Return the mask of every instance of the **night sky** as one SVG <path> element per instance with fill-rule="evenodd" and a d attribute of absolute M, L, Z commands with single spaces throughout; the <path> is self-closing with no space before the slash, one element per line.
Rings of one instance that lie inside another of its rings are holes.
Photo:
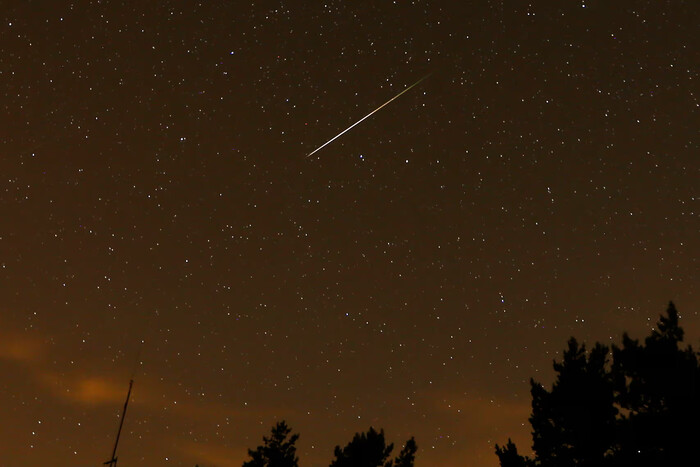
<path fill-rule="evenodd" d="M 618 342 L 623 331 L 643 339 L 672 299 L 677 305 L 689 344 L 700 347 L 700 206 L 700 4 L 697 0 L 392 2 L 74 1 L 9 0 L 0 7 L 0 430 L 0 464 L 10 466 L 96 466 L 109 459 L 130 377 L 136 380 L 117 455 L 124 466 L 239 466 L 275 422 L 284 418 L 301 437 L 297 445 L 303 467 L 328 466 L 334 447 L 373 425 L 399 446 L 415 434 L 420 467 L 496 466 L 495 446 L 512 437 L 522 451 L 529 451 L 529 377 L 550 384 L 552 363 L 572 335 L 590 344 Z M 309 158 L 309 153 L 429 73 L 426 79 Z"/>

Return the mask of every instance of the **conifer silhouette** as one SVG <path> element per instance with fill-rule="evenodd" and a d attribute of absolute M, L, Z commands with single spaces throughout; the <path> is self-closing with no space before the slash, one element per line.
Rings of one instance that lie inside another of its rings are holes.
<path fill-rule="evenodd" d="M 673 303 L 669 303 L 667 316 L 661 316 L 657 326 L 645 340 L 643 345 L 624 334 L 622 348 L 613 346 L 613 372 L 617 396 L 616 401 L 625 414 L 619 421 L 619 438 L 615 451 L 622 463 L 633 463 L 637 466 L 668 465 L 681 465 L 689 459 L 698 457 L 694 447 L 700 433 L 697 427 L 700 420 L 700 371 L 697 355 L 689 345 L 684 349 L 680 347 L 683 341 L 684 331 L 679 325 L 678 313 Z"/>
<path fill-rule="evenodd" d="M 553 362 L 557 377 L 550 391 L 531 379 L 532 414 L 529 419 L 532 429 L 534 460 L 521 456 L 510 439 L 505 447 L 495 446 L 501 467 L 567 467 L 571 466 L 646 467 L 665 465 L 686 465 L 690 459 L 696 459 L 695 447 L 698 437 L 697 425 L 700 420 L 700 367 L 697 354 L 691 347 L 681 348 L 684 333 L 679 324 L 679 316 L 674 304 L 670 303 L 665 316 L 661 316 L 656 327 L 641 345 L 624 333 L 622 347 L 612 346 L 612 364 L 607 363 L 609 353 L 607 347 L 597 343 L 590 352 L 571 337 L 561 363 Z"/>
<path fill-rule="evenodd" d="M 413 467 L 417 446 L 413 437 L 408 440 L 399 455 L 393 460 L 389 459 L 393 448 L 393 444 L 386 445 L 384 431 L 377 432 L 372 426 L 366 433 L 356 433 L 351 442 L 342 449 L 337 445 L 334 452 L 336 458 L 331 462 L 330 467 Z"/>
<path fill-rule="evenodd" d="M 247 450 L 251 460 L 243 463 L 243 467 L 298 467 L 298 457 L 296 457 L 296 449 L 295 444 L 299 437 L 298 433 L 290 436 L 291 430 L 287 425 L 285 421 L 280 421 L 272 428 L 270 437 L 263 437 L 263 445 L 258 446 L 256 450 Z"/>

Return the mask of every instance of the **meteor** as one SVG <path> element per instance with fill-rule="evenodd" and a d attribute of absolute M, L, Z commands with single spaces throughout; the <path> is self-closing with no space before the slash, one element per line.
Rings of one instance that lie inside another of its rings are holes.
<path fill-rule="evenodd" d="M 311 156 L 356 126 L 380 110 L 384 107 L 404 94 L 430 76 L 429 74 L 423 77 L 377 108 L 347 128 L 307 155 L 306 158 Z"/>

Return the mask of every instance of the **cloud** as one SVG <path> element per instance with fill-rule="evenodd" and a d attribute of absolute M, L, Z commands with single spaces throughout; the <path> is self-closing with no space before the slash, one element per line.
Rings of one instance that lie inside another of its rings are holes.
<path fill-rule="evenodd" d="M 441 460 L 440 464 L 446 467 L 459 466 L 468 467 L 459 459 L 478 459 L 479 466 L 494 466 L 498 464 L 494 451 L 495 444 L 504 445 L 510 437 L 516 444 L 520 454 L 531 455 L 530 445 L 531 441 L 528 420 L 531 410 L 530 400 L 492 398 L 460 392 L 433 393 L 430 399 L 436 412 L 442 414 L 441 419 L 446 415 L 451 415 L 450 420 L 445 428 L 459 444 L 452 449 L 452 456 Z"/>
<path fill-rule="evenodd" d="M 26 378 L 26 382 L 33 384 L 49 392 L 60 400 L 88 405 L 123 403 L 128 386 L 125 381 L 103 376 L 98 374 L 88 373 L 75 369 L 58 373 L 53 368 L 52 360 L 59 359 L 60 355 L 48 344 L 49 340 L 39 335 L 35 332 L 26 332 L 16 329 L 11 331 L 5 330 L 0 332 L 0 362 L 4 361 L 21 366 L 23 370 L 21 378 Z M 138 399 L 144 400 L 145 391 L 141 387 Z"/>
<path fill-rule="evenodd" d="M 449 394 L 436 397 L 434 401 L 436 410 L 443 413 L 466 414 L 473 420 L 473 427 L 476 432 L 490 431 L 498 427 L 517 425 L 527 422 L 531 408 L 530 401 L 499 400 L 462 394 Z"/>
<path fill-rule="evenodd" d="M 247 456 L 247 448 L 240 446 L 225 446 L 207 442 L 199 443 L 190 442 L 181 446 L 182 452 L 191 459 L 192 462 L 202 466 L 211 467 L 238 467 Z"/>
<path fill-rule="evenodd" d="M 51 371 L 44 370 L 36 373 L 36 378 L 40 385 L 49 390 L 58 398 L 65 401 L 88 405 L 116 404 L 124 402 L 128 388 L 124 381 L 118 381 L 98 375 L 86 375 L 58 373 Z"/>
<path fill-rule="evenodd" d="M 6 332 L 0 335 L 0 359 L 20 364 L 28 370 L 30 378 L 37 382 L 42 387 L 48 389 L 60 398 L 91 405 L 118 402 L 124 400 L 126 393 L 124 382 L 118 382 L 96 375 L 80 375 L 77 371 L 59 374 L 49 368 L 49 363 L 46 358 L 48 351 L 45 340 L 33 335 Z"/>
<path fill-rule="evenodd" d="M 81 403 L 88 404 L 98 404 L 107 403 L 111 404 L 123 401 L 125 397 L 126 388 L 123 382 L 118 384 L 105 378 L 91 376 L 80 379 L 75 385 L 74 389 L 71 393 L 71 398 Z"/>
<path fill-rule="evenodd" d="M 34 336 L 18 334 L 11 334 L 5 333 L 0 335 L 0 359 L 7 360 L 24 364 L 35 364 L 42 360 L 45 353 L 45 347 L 42 340 Z"/>

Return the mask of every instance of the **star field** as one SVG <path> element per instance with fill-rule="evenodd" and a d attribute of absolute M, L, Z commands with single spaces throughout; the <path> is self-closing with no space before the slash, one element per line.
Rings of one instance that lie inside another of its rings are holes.
<path fill-rule="evenodd" d="M 645 336 L 670 299 L 677 304 L 689 344 L 700 346 L 698 181 L 700 177 L 698 3 L 694 1 L 604 1 L 354 2 L 75 2 L 13 1 L 0 14 L 0 369 L 1 451 L 7 465 L 97 466 L 109 457 L 130 376 L 136 380 L 118 451 L 120 463 L 137 466 L 239 466 L 275 422 L 284 418 L 301 437 L 297 445 L 302 466 L 328 466 L 333 448 L 373 425 L 395 443 L 416 436 L 419 466 L 497 466 L 494 445 L 512 438 L 522 449 L 529 447 L 529 377 L 547 382 L 569 335 L 590 343 Z M 427 74 L 429 78 L 309 158 L 310 152 Z"/>

